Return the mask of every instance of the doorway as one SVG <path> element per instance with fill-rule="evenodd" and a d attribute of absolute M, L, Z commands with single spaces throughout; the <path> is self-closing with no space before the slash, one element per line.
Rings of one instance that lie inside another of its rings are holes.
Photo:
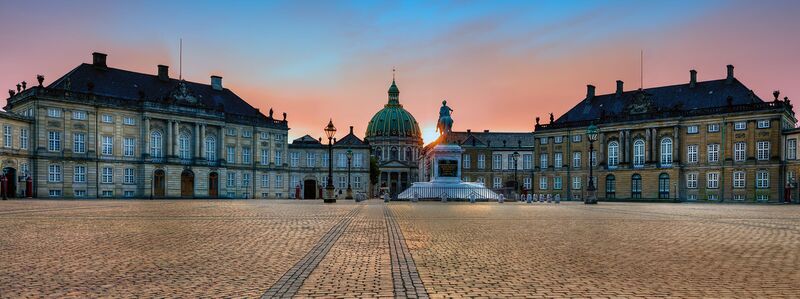
<path fill-rule="evenodd" d="M 165 195 L 165 174 L 164 170 L 160 169 L 154 171 L 153 178 L 153 197 L 164 197 Z"/>
<path fill-rule="evenodd" d="M 219 195 L 218 186 L 218 182 L 219 178 L 218 177 L 218 173 L 214 172 L 210 172 L 208 181 L 209 187 L 209 197 L 213 198 L 217 198 Z"/>
<path fill-rule="evenodd" d="M 11 167 L 7 167 L 2 170 L 3 174 L 7 180 L 6 185 L 4 190 L 2 190 L 7 198 L 15 198 L 17 189 L 16 188 L 17 179 L 16 174 L 16 169 Z"/>
<path fill-rule="evenodd" d="M 317 185 L 316 180 L 305 180 L 304 183 L 304 199 L 316 199 L 316 197 Z"/>
<path fill-rule="evenodd" d="M 181 197 L 190 198 L 194 196 L 194 174 L 190 169 L 185 169 L 181 175 Z"/>

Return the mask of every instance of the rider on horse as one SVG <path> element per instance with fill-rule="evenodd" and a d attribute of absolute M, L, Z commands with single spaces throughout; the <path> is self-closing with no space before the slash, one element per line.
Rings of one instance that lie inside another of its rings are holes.
<path fill-rule="evenodd" d="M 445 104 L 447 104 L 446 100 L 442 102 L 442 107 L 440 107 L 439 118 L 437 125 L 437 131 L 443 135 L 449 133 L 452 129 L 453 121 L 450 115 L 453 110 Z"/>

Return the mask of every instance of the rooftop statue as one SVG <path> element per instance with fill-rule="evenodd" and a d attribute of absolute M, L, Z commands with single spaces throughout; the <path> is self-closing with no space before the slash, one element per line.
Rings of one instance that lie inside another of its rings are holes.
<path fill-rule="evenodd" d="M 453 121 L 451 117 L 451 112 L 454 110 L 447 106 L 446 100 L 442 102 L 442 107 L 440 107 L 439 115 L 439 119 L 437 123 L 437 131 L 442 135 L 446 135 L 452 131 Z"/>

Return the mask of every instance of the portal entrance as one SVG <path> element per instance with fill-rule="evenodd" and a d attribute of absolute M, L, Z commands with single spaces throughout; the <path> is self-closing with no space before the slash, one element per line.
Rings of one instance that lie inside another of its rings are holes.
<path fill-rule="evenodd" d="M 154 171 L 153 178 L 153 197 L 164 197 L 165 195 L 165 174 L 164 170 L 160 169 Z"/>
<path fill-rule="evenodd" d="M 7 198 L 15 198 L 17 190 L 16 187 L 16 183 L 17 179 L 16 174 L 16 169 L 11 167 L 3 168 L 2 173 L 6 180 L 4 186 L 0 187 L 4 189 L 0 191 L 4 193 Z"/>
<path fill-rule="evenodd" d="M 219 194 L 218 187 L 218 182 L 219 178 L 218 177 L 218 173 L 214 172 L 210 172 L 208 181 L 209 187 L 209 197 L 213 198 L 217 198 Z"/>
<path fill-rule="evenodd" d="M 316 199 L 316 197 L 317 185 L 316 180 L 305 180 L 304 183 L 304 199 Z"/>
<path fill-rule="evenodd" d="M 181 177 L 181 197 L 190 198 L 194 196 L 194 174 L 191 170 L 187 169 L 182 172 Z"/>

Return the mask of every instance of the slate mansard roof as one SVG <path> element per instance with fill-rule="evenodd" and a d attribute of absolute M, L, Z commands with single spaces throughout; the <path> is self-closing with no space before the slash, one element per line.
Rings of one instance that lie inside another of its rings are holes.
<path fill-rule="evenodd" d="M 525 147 L 534 147 L 534 138 L 532 132 L 491 132 L 485 131 L 481 132 L 463 131 L 452 131 L 446 135 L 446 140 L 443 141 L 441 136 L 435 141 L 425 146 L 426 150 L 438 144 L 456 144 L 468 147 L 483 147 L 499 149 L 505 148 L 510 149 Z"/>

